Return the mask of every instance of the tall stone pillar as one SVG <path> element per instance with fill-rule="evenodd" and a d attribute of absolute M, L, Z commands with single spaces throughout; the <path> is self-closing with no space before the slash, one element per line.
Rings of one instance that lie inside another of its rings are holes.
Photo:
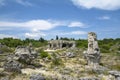
<path fill-rule="evenodd" d="M 72 48 L 75 48 L 76 46 L 75 42 L 72 43 Z"/>
<path fill-rule="evenodd" d="M 60 42 L 59 46 L 60 44 L 60 49 L 62 49 L 63 43 L 62 39 L 61 41 L 60 39 Z"/>
<path fill-rule="evenodd" d="M 89 32 L 88 35 L 88 48 L 85 54 L 85 58 L 87 59 L 88 65 L 92 66 L 93 67 L 97 67 L 99 65 L 100 61 L 100 50 L 98 46 L 97 37 L 97 35 L 93 32 Z"/>

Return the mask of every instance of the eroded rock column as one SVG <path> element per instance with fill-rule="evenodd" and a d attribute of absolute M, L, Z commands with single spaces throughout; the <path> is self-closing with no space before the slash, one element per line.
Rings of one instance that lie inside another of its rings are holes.
<path fill-rule="evenodd" d="M 97 35 L 93 32 L 89 32 L 88 35 L 88 48 L 85 54 L 85 58 L 86 58 L 89 66 L 96 67 L 99 65 L 100 61 L 100 50 L 98 46 L 97 37 Z"/>

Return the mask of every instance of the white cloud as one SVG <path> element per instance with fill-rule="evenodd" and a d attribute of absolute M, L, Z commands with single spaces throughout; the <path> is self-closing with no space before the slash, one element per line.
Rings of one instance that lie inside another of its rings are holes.
<path fill-rule="evenodd" d="M 10 22 L 0 21 L 0 27 L 12 27 L 10 28 L 15 27 L 27 28 L 33 31 L 44 30 L 48 30 L 58 26 L 64 25 L 59 23 L 60 22 L 54 21 L 54 22 L 47 20 L 29 20 L 31 21 L 21 22 Z"/>
<path fill-rule="evenodd" d="M 32 6 L 34 5 L 26 0 L 16 0 L 17 3 L 22 5 L 25 6 Z"/>
<path fill-rule="evenodd" d="M 70 27 L 77 27 L 84 28 L 85 24 L 84 24 L 80 22 L 79 22 L 75 21 L 77 22 L 72 22 L 67 26 Z"/>
<path fill-rule="evenodd" d="M 25 37 L 28 38 L 40 38 L 41 37 L 46 36 L 46 34 L 42 32 L 32 32 L 30 33 L 25 33 Z"/>
<path fill-rule="evenodd" d="M 32 31 L 47 30 L 49 30 L 56 27 L 61 26 L 75 27 L 79 27 L 84 28 L 83 24 L 84 25 L 86 25 L 80 22 L 74 22 L 76 21 L 71 22 L 73 21 L 69 22 L 56 21 L 52 20 L 45 20 L 39 19 L 37 20 L 32 20 L 24 22 L 12 22 L 0 21 L 0 27 L 5 28 L 11 28 L 9 27 L 14 28 L 15 27 L 22 28 L 26 28 Z"/>
<path fill-rule="evenodd" d="M 70 32 L 59 32 L 59 35 L 84 35 L 88 33 L 84 31 L 72 31 Z M 56 34 L 55 33 L 55 35 L 56 35 Z"/>
<path fill-rule="evenodd" d="M 111 18 L 108 16 L 101 16 L 103 17 L 98 17 L 99 20 L 109 20 Z"/>
<path fill-rule="evenodd" d="M 73 4 L 79 7 L 83 7 L 88 9 L 95 8 L 105 10 L 116 10 L 120 9 L 120 0 L 70 0 L 74 3 Z"/>
<path fill-rule="evenodd" d="M 83 31 L 72 31 L 71 34 L 78 35 L 84 35 L 88 33 L 84 31 Z"/>

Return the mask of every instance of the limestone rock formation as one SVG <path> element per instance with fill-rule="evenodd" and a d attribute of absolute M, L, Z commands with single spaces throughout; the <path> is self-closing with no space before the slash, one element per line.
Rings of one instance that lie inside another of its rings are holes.
<path fill-rule="evenodd" d="M 4 65 L 4 70 L 10 72 L 16 72 L 21 73 L 21 69 L 22 65 L 18 62 L 14 60 L 9 60 L 11 61 L 7 61 Z"/>
<path fill-rule="evenodd" d="M 93 77 L 84 77 L 82 78 L 78 79 L 80 80 L 101 80 L 99 78 Z"/>
<path fill-rule="evenodd" d="M 31 61 L 37 57 L 37 52 L 30 46 L 26 47 L 22 46 L 20 46 L 16 48 L 15 52 L 16 60 L 22 61 L 29 64 L 31 63 Z"/>
<path fill-rule="evenodd" d="M 118 71 L 109 71 L 109 75 L 110 74 L 115 77 L 115 80 L 120 80 L 120 72 Z"/>
<path fill-rule="evenodd" d="M 66 55 L 67 57 L 71 58 L 75 57 L 75 54 L 72 52 L 67 52 Z"/>
<path fill-rule="evenodd" d="M 51 40 L 50 42 L 49 40 L 48 48 L 51 49 L 56 49 L 69 48 L 74 48 L 76 45 L 74 41 L 70 41 L 62 40 Z"/>
<path fill-rule="evenodd" d="M 95 67 L 99 64 L 100 60 L 100 50 L 98 46 L 97 37 L 97 35 L 93 32 L 89 32 L 88 35 L 88 47 L 87 51 L 84 51 L 85 58 L 87 59 L 88 65 Z"/>
<path fill-rule="evenodd" d="M 33 74 L 30 76 L 30 80 L 47 80 L 40 74 Z"/>

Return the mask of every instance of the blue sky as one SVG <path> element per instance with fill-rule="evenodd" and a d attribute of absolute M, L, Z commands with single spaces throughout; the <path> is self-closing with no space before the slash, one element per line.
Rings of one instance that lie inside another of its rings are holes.
<path fill-rule="evenodd" d="M 21 39 L 30 38 L 39 39 L 40 37 L 44 37 L 45 39 L 49 39 L 53 38 L 57 35 L 60 37 L 66 37 L 79 39 L 78 38 L 86 39 L 87 37 L 87 33 L 92 31 L 97 33 L 99 39 L 108 38 L 120 38 L 120 0 L 0 0 L 0 38 L 8 37 L 21 38 Z"/>

